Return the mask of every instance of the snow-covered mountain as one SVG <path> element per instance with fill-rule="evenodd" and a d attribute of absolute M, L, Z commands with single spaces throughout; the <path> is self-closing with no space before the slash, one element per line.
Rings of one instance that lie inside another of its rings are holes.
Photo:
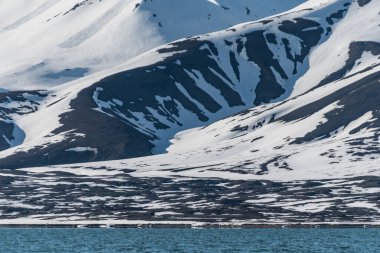
<path fill-rule="evenodd" d="M 354 222 L 378 222 L 380 218 L 379 192 L 380 178 L 379 114 L 380 50 L 379 2 L 374 0 L 320 0 L 298 1 L 239 1 L 178 1 L 184 4 L 173 8 L 174 1 L 119 1 L 125 10 L 114 1 L 79 1 L 66 15 L 64 11 L 70 1 L 48 1 L 20 19 L 9 14 L 0 24 L 6 23 L 0 36 L 21 33 L 36 35 L 61 26 L 63 32 L 45 42 L 52 49 L 38 50 L 27 45 L 28 53 L 19 53 L 9 61 L 10 70 L 21 70 L 19 63 L 24 62 L 26 72 L 17 72 L 16 77 L 27 75 L 25 89 L 12 84 L 7 75 L 0 75 L 0 81 L 4 80 L 4 88 L 14 90 L 0 93 L 0 108 L 1 116 L 0 165 L 6 187 L 0 196 L 16 207 L 2 211 L 7 219 L 16 218 L 45 219 L 54 214 L 56 220 L 118 219 L 160 221 L 174 220 L 180 222 L 191 220 L 213 222 L 240 220 L 247 222 Z M 52 76 L 64 69 L 75 72 L 84 67 L 91 69 L 80 77 L 76 75 L 52 83 L 38 74 L 41 69 Z M 37 31 L 27 33 L 27 23 L 34 27 L 49 13 L 57 14 Z M 49 62 L 35 71 L 29 57 Z M 77 23 L 74 16 L 90 18 L 82 28 L 71 25 Z M 9 5 L 17 9 L 16 1 L 0 1 L 0 5 Z M 139 48 L 133 46 L 132 40 L 144 41 Z M 0 49 L 0 53 L 8 54 L 9 44 Z M 134 48 L 128 53 L 117 53 L 126 48 Z M 126 21 L 125 34 L 118 32 L 123 26 Z M 141 30 L 137 37 L 126 36 Z M 95 59 L 112 59 L 105 63 Z"/>
<path fill-rule="evenodd" d="M 303 0 L 271 0 L 269 4 L 259 0 L 219 0 L 215 1 L 201 0 L 48 0 L 21 0 L 11 1 L 0 1 L 0 38 L 2 42 L 0 46 L 0 72 L 1 88 L 11 90 L 45 88 L 65 83 L 96 72 L 112 67 L 160 45 L 182 38 L 224 29 L 237 24 L 261 18 L 282 12 L 305 1 Z"/>
<path fill-rule="evenodd" d="M 11 167 L 118 159 L 162 153 L 170 145 L 169 141 L 179 131 L 208 124 L 222 118 L 260 104 L 283 100 L 291 94 L 296 81 L 305 74 L 308 64 L 308 54 L 312 48 L 327 39 L 331 35 L 329 31 L 341 15 L 334 19 L 334 16 L 348 8 L 347 1 L 338 1 L 313 9 L 302 6 L 285 15 L 244 24 L 222 31 L 181 40 L 165 45 L 132 59 L 126 63 L 68 84 L 45 91 L 33 91 L 41 94 L 21 103 L 38 103 L 37 112 L 21 117 L 17 111 L 14 117 L 16 134 L 4 133 L 3 146 L 13 147 L 0 154 L 2 158 L 0 163 Z"/>

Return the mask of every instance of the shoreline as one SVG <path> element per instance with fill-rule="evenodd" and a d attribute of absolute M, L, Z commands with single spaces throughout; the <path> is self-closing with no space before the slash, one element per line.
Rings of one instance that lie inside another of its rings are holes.
<path fill-rule="evenodd" d="M 139 222 L 133 223 L 132 222 L 126 223 L 109 222 L 105 221 L 103 222 L 91 222 L 85 223 L 81 222 L 75 223 L 29 223 L 31 224 L 23 223 L 0 223 L 0 229 L 9 228 L 75 228 L 79 229 L 84 228 L 136 228 L 188 228 L 199 229 L 203 228 L 232 229 L 273 229 L 296 228 L 308 229 L 329 228 L 380 228 L 380 224 L 376 222 L 377 223 L 246 223 L 242 224 L 234 223 L 188 223 L 152 222 L 147 222 L 143 223 Z"/>

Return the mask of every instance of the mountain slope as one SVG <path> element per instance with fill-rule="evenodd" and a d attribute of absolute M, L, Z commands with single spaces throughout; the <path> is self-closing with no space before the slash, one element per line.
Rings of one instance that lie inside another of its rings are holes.
<path fill-rule="evenodd" d="M 256 0 L 218 1 L 198 0 L 193 1 L 181 0 L 148 1 L 142 0 L 18 0 L 14 1 L 1 1 L 0 6 L 0 58 L 3 59 L 0 64 L 0 88 L 14 90 L 39 89 L 61 84 L 112 67 L 162 44 L 185 37 L 224 29 L 236 24 L 257 19 L 282 12 L 303 2 L 303 0 L 291 0 L 287 1 L 273 0 L 268 3 Z"/>
<path fill-rule="evenodd" d="M 174 134 L 181 130 L 204 125 L 253 106 L 285 99 L 291 94 L 296 80 L 306 72 L 308 65 L 307 57 L 311 49 L 328 38 L 333 25 L 344 15 L 335 18 L 336 13 L 345 13 L 349 5 L 349 1 L 334 1 L 328 4 L 310 9 L 308 4 L 287 14 L 237 26 L 224 31 L 180 40 L 161 47 L 136 58 L 126 64 L 68 85 L 51 89 L 41 105 L 40 111 L 19 119 L 15 116 L 16 125 L 25 131 L 26 137 L 23 144 L 2 153 L 1 165 L 11 167 L 107 160 L 150 155 L 164 152 Z M 41 118 L 49 122 L 49 127 L 41 125 Z M 334 17 L 334 22 L 328 21 Z"/>

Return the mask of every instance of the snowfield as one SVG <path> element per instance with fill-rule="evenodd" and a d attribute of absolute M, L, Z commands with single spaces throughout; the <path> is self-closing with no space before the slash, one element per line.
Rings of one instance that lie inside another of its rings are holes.
<path fill-rule="evenodd" d="M 152 1 L 134 0 L 83 0 L 18 0 L 0 2 L 0 38 L 2 42 L 0 48 L 0 70 L 1 88 L 11 90 L 43 89 L 65 83 L 99 71 L 107 69 L 126 61 L 157 46 L 182 38 L 215 31 L 221 30 L 240 23 L 258 19 L 285 11 L 305 1 L 303 0 L 290 0 L 285 2 L 280 0 L 271 0 L 271 4 L 265 4 L 258 0 L 217 1 L 197 0 L 193 1 L 181 0 L 156 0 Z"/>

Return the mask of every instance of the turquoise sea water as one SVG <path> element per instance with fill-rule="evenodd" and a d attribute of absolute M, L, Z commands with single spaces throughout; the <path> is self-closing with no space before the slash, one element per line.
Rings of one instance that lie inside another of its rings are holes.
<path fill-rule="evenodd" d="M 24 229 L 13 229 L 0 229 L 0 252 L 57 252 L 61 253 L 68 252 L 136 252 L 140 253 L 145 252 L 224 252 L 228 253 L 239 252 L 273 252 L 277 253 L 288 252 L 295 253 L 299 252 L 306 253 L 343 253 L 347 252 L 360 253 L 380 253 L 380 229 L 257 229 L 160 229 L 156 228 L 148 229 L 62 229 L 58 228 Z"/>

